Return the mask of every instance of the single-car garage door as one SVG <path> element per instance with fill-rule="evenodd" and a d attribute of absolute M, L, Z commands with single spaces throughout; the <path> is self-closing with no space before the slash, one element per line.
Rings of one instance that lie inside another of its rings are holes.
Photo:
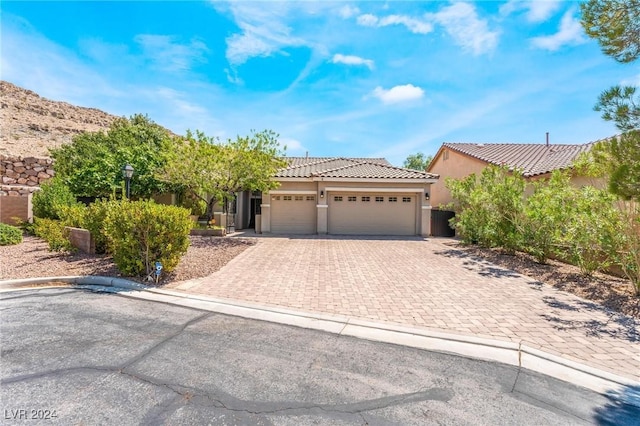
<path fill-rule="evenodd" d="M 329 194 L 328 223 L 328 233 L 333 234 L 362 235 L 416 235 L 416 208 L 417 194 L 373 193 L 347 193 L 337 192 Z"/>
<path fill-rule="evenodd" d="M 316 234 L 316 200 L 315 195 L 293 195 L 272 195 L 270 203 L 271 213 L 271 232 L 279 234 Z"/>

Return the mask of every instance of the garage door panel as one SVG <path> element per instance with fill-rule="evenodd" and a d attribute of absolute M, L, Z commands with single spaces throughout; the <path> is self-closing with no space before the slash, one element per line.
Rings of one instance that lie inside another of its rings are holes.
<path fill-rule="evenodd" d="M 337 193 L 329 194 L 328 227 L 329 233 L 334 234 L 359 235 L 416 235 L 416 206 L 417 198 L 416 194 Z"/>
<path fill-rule="evenodd" d="M 311 195 L 280 195 L 271 197 L 271 232 L 277 234 L 316 234 L 316 203 L 315 196 Z"/>

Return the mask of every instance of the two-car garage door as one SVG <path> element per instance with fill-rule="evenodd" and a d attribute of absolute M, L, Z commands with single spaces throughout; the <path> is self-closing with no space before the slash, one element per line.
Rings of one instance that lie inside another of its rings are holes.
<path fill-rule="evenodd" d="M 415 235 L 418 195 L 414 193 L 356 192 L 338 192 L 332 191 L 328 192 L 327 227 L 329 234 L 344 235 Z M 315 194 L 272 194 L 270 202 L 271 208 L 271 232 L 275 234 L 316 234 L 318 211 Z"/>
<path fill-rule="evenodd" d="M 329 194 L 328 205 L 328 233 L 333 234 L 358 235 L 416 235 L 416 209 L 417 195 L 409 193 L 400 194 L 394 193 L 362 193 L 334 192 Z"/>

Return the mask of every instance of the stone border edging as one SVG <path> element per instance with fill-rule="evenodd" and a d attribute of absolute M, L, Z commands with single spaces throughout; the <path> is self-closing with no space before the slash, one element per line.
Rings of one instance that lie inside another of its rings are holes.
<path fill-rule="evenodd" d="M 21 290 L 27 289 L 29 285 L 53 283 L 72 283 L 79 286 L 102 287 L 129 290 L 125 295 L 133 298 L 166 303 L 229 315 L 328 332 L 334 334 L 440 352 L 471 358 L 503 363 L 537 372 L 604 394 L 640 408 L 640 383 L 608 372 L 541 351 L 518 342 L 513 342 L 447 333 L 407 326 L 380 323 L 342 316 L 307 312 L 202 296 L 150 287 L 126 279 L 100 276 L 66 276 L 8 280 L 0 281 L 0 291 Z"/>

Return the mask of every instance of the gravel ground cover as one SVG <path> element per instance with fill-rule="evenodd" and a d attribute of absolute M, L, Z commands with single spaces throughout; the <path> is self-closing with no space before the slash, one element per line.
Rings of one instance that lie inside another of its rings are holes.
<path fill-rule="evenodd" d="M 113 276 L 121 276 L 109 255 L 90 255 L 82 253 L 65 253 L 49 252 L 46 242 L 36 237 L 27 236 L 21 244 L 9 246 L 0 246 L 0 280 L 52 276 L 94 275 Z M 176 269 L 170 274 L 163 278 L 162 285 L 207 276 L 215 272 L 247 248 L 256 243 L 256 239 L 248 238 L 229 238 L 190 236 L 191 243 L 187 252 Z M 136 281 L 143 282 L 138 279 L 132 279 Z"/>

